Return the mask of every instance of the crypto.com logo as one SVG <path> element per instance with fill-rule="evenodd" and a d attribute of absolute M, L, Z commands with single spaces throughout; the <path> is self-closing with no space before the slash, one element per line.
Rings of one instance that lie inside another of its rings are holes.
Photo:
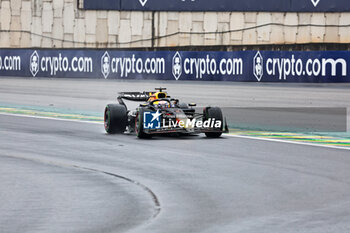
<path fill-rule="evenodd" d="M 30 71 L 33 77 L 35 77 L 37 74 L 39 70 L 39 56 L 37 52 L 38 51 L 34 51 L 30 58 Z"/>
<path fill-rule="evenodd" d="M 319 5 L 320 0 L 311 0 L 312 4 L 313 2 L 314 7 L 317 7 L 318 3 Z"/>
<path fill-rule="evenodd" d="M 182 73 L 182 59 L 180 54 L 178 53 L 180 52 L 176 52 L 176 53 L 173 58 L 172 63 L 172 71 L 173 75 L 177 81 L 179 79 Z"/>
<path fill-rule="evenodd" d="M 101 71 L 105 79 L 107 79 L 107 78 L 110 73 L 110 57 L 107 51 L 106 51 L 102 57 L 101 60 Z"/>
<path fill-rule="evenodd" d="M 263 74 L 263 58 L 260 52 L 261 51 L 258 51 L 254 58 L 253 65 L 253 70 L 254 68 L 253 73 L 255 77 L 256 77 L 259 82 L 261 81 Z"/>
<path fill-rule="evenodd" d="M 143 7 L 144 7 L 148 0 L 139 0 L 139 1 Z"/>

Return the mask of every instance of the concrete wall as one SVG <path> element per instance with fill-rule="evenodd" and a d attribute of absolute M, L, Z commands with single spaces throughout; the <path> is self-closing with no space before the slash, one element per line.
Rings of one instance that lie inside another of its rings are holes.
<path fill-rule="evenodd" d="M 244 13 L 238 12 L 158 12 L 129 12 L 107 11 L 86 11 L 78 9 L 77 0 L 0 0 L 0 47 L 5 48 L 35 47 L 54 48 L 72 48 L 76 47 L 111 48 L 151 47 L 153 43 L 155 47 L 185 46 L 248 45 L 271 44 L 326 43 L 350 43 L 350 27 L 323 27 L 300 26 L 296 27 L 274 26 L 267 26 L 241 31 L 241 29 L 258 26 L 263 24 L 276 23 L 292 25 L 308 24 L 331 25 L 339 25 L 350 24 L 350 13 L 282 13 L 248 12 Z M 199 34 L 182 33 L 167 37 L 162 37 L 179 31 L 184 32 L 195 32 Z M 162 38 L 152 40 L 147 40 L 152 38 L 152 25 L 154 25 L 153 36 Z M 220 33 L 221 31 L 238 30 L 234 32 Z M 203 32 L 218 32 L 209 34 L 200 34 Z M 133 43 L 128 43 L 131 41 L 140 41 Z"/>

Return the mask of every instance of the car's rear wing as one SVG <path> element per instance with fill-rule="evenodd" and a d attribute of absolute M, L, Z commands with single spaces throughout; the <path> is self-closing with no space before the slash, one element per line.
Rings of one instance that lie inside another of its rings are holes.
<path fill-rule="evenodd" d="M 123 105 L 125 105 L 124 101 L 122 100 L 126 100 L 138 102 L 144 102 L 148 101 L 149 97 L 158 92 L 152 91 L 145 91 L 143 92 L 122 92 L 118 93 L 119 95 L 117 98 L 118 102 Z M 166 88 L 156 88 L 156 90 L 166 90 Z M 169 98 L 170 98 L 170 96 L 166 96 Z"/>
<path fill-rule="evenodd" d="M 143 102 L 147 101 L 150 95 L 150 92 L 120 92 L 118 97 L 118 101 L 119 100 L 123 99 L 132 101 Z"/>

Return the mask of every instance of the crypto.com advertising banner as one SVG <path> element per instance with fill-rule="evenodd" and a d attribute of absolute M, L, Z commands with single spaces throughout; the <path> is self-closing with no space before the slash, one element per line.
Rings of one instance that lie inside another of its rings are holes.
<path fill-rule="evenodd" d="M 100 1 L 92 0 L 84 0 L 84 9 L 91 10 L 89 9 L 99 10 L 97 9 L 112 10 L 153 11 L 257 11 L 280 12 L 339 12 L 350 11 L 350 7 L 349 0 L 233 0 L 173 0 L 98 0 Z"/>
<path fill-rule="evenodd" d="M 0 76 L 13 76 L 38 78 L 42 77 L 57 78 L 89 78 L 112 79 L 138 79 L 171 80 L 183 81 L 187 80 L 210 81 L 271 82 L 315 82 L 319 83 L 340 82 L 350 82 L 350 51 L 313 51 L 309 52 L 297 51 L 241 51 L 229 52 L 201 51 L 197 52 L 181 51 L 158 51 L 154 52 L 142 51 L 135 51 L 69 50 L 40 50 L 18 49 L 5 49 L 0 51 Z"/>

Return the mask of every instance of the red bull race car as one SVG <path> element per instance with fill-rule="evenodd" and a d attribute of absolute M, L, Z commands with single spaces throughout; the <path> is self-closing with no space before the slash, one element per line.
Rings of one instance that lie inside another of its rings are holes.
<path fill-rule="evenodd" d="M 121 92 L 117 99 L 118 103 L 114 104 L 108 104 L 105 109 L 104 116 L 104 125 L 105 129 L 108 134 L 136 133 L 139 138 L 150 138 L 155 135 L 168 134 L 176 135 L 187 134 L 194 134 L 205 133 L 206 137 L 217 138 L 223 134 L 228 132 L 227 124 L 219 107 L 205 107 L 202 113 L 197 113 L 195 108 L 196 104 L 192 103 L 191 104 L 183 103 L 176 99 L 172 98 L 165 92 L 166 88 L 156 88 L 156 91 L 146 92 Z M 124 100 L 141 102 L 135 110 L 128 110 Z"/>

